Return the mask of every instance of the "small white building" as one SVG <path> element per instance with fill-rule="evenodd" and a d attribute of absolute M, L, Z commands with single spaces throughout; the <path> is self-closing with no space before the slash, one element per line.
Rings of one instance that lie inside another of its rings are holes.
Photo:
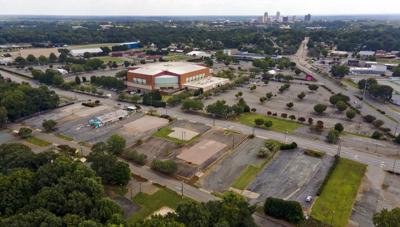
<path fill-rule="evenodd" d="M 207 53 L 203 51 L 192 51 L 186 54 L 187 56 L 198 57 L 211 57 L 211 54 Z"/>
<path fill-rule="evenodd" d="M 9 57 L 5 57 L 7 58 L 0 58 L 0 65 L 7 65 L 12 63 L 13 62 L 13 58 Z"/>
<path fill-rule="evenodd" d="M 183 86 L 186 88 L 195 90 L 200 89 L 204 90 L 203 91 L 203 92 L 208 91 L 213 89 L 224 85 L 230 83 L 229 79 L 216 77 L 213 77 L 209 76 L 211 77 L 206 77 L 202 79 L 186 83 Z"/>
<path fill-rule="evenodd" d="M 387 71 L 387 66 L 383 65 L 372 65 L 369 67 L 352 67 L 351 66 L 350 71 L 352 74 L 371 75 L 378 75 L 385 74 Z"/>
<path fill-rule="evenodd" d="M 99 54 L 103 52 L 101 48 L 88 48 L 84 49 L 74 49 L 70 51 L 70 54 L 75 57 L 80 57 L 84 56 L 85 53 L 95 54 Z"/>
<path fill-rule="evenodd" d="M 360 58 L 363 59 L 368 59 L 370 57 L 375 56 L 375 51 L 360 51 L 359 54 Z"/>

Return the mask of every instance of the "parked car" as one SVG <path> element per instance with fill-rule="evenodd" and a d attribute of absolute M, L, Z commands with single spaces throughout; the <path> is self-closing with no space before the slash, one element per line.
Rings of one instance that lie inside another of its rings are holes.
<path fill-rule="evenodd" d="M 312 196 L 307 196 L 306 198 L 306 202 L 311 202 L 312 200 Z"/>

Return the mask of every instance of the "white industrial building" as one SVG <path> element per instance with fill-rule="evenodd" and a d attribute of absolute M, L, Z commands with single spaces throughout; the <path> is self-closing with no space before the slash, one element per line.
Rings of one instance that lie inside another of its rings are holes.
<path fill-rule="evenodd" d="M 385 74 L 387 71 L 387 66 L 383 65 L 372 65 L 369 67 L 351 67 L 350 70 L 351 74 L 372 75 L 378 75 Z"/>
<path fill-rule="evenodd" d="M 202 89 L 203 92 L 208 91 L 213 89 L 224 85 L 230 83 L 229 79 L 216 77 L 211 77 L 211 76 L 199 80 L 186 83 L 184 85 L 185 88 L 194 90 L 201 89 Z"/>
<path fill-rule="evenodd" d="M 192 51 L 186 54 L 187 56 L 198 57 L 211 57 L 211 54 L 207 53 L 203 51 Z"/>
<path fill-rule="evenodd" d="M 70 54 L 75 57 L 80 57 L 84 56 L 85 53 L 95 54 L 99 54 L 103 52 L 101 48 L 88 48 L 84 49 L 76 49 L 70 50 Z"/>

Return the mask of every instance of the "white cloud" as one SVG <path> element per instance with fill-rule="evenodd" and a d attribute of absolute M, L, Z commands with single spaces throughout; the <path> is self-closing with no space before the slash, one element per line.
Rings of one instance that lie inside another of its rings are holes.
<path fill-rule="evenodd" d="M 140 15 L 259 15 L 266 11 L 272 14 L 278 10 L 283 14 L 289 15 L 310 13 L 315 14 L 377 14 L 400 13 L 400 0 L 296 0 L 0 0 L 0 14 L 19 14 L 42 15 L 127 15 L 131 16 Z"/>

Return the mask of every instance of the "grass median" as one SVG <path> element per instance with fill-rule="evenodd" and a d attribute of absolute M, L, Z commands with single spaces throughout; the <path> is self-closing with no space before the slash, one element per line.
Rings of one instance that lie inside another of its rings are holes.
<path fill-rule="evenodd" d="M 329 175 L 320 195 L 317 199 L 312 209 L 311 216 L 316 219 L 330 225 L 340 227 L 346 226 L 351 214 L 352 210 L 358 191 L 360 185 L 366 169 L 366 166 L 360 163 L 351 160 L 340 158 L 337 164 L 330 175 Z"/>
<path fill-rule="evenodd" d="M 272 121 L 272 126 L 268 129 L 270 130 L 282 133 L 286 132 L 291 133 L 295 130 L 301 127 L 301 124 L 298 123 L 294 121 L 289 120 L 270 117 L 265 116 L 260 114 L 252 113 L 245 113 L 240 115 L 237 119 L 237 121 L 243 124 L 254 127 L 255 126 L 255 122 L 254 121 L 259 118 L 264 120 L 265 121 Z"/>
<path fill-rule="evenodd" d="M 49 142 L 38 138 L 36 137 L 30 136 L 32 137 L 30 137 L 25 140 L 29 143 L 33 144 L 37 146 L 44 147 L 50 146 L 52 143 Z"/>

